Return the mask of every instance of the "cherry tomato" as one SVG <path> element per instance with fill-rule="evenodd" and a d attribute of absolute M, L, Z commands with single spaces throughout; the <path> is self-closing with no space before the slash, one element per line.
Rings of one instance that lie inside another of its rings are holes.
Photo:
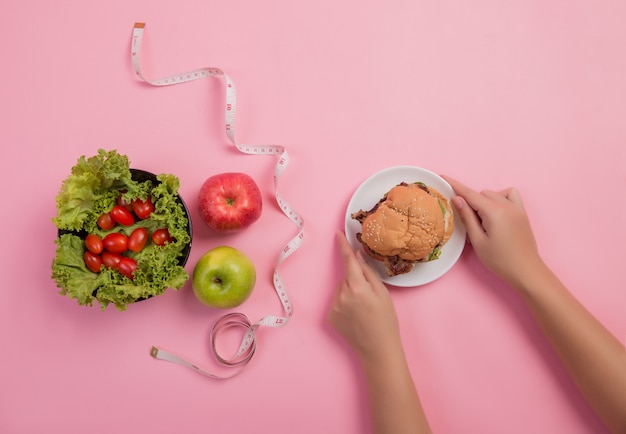
<path fill-rule="evenodd" d="M 155 209 L 154 205 L 152 202 L 150 197 L 148 196 L 145 202 L 140 199 L 136 199 L 132 201 L 132 208 L 135 213 L 140 219 L 144 219 L 148 218 Z"/>
<path fill-rule="evenodd" d="M 95 273 L 98 273 L 103 262 L 102 258 L 98 255 L 90 251 L 85 251 L 83 258 L 86 266 L 89 270 Z"/>
<path fill-rule="evenodd" d="M 103 240 L 103 246 L 107 251 L 115 253 L 122 253 L 126 251 L 128 246 L 128 240 L 127 236 L 121 233 L 110 233 L 105 236 Z"/>
<path fill-rule="evenodd" d="M 118 271 L 123 275 L 127 277 L 132 280 L 134 272 L 138 269 L 137 262 L 133 259 L 129 257 L 122 257 L 122 258 L 119 264 Z"/>
<path fill-rule="evenodd" d="M 146 228 L 141 227 L 136 229 L 132 232 L 128 238 L 128 242 L 127 245 L 128 249 L 134 252 L 140 252 L 144 248 L 147 243 L 149 236 L 148 232 Z"/>
<path fill-rule="evenodd" d="M 127 192 L 125 191 L 125 189 L 124 191 L 120 192 L 121 193 L 118 197 L 116 201 L 116 204 L 123 207 L 129 211 L 132 211 L 132 207 L 131 203 L 123 199 L 122 194 Z"/>
<path fill-rule="evenodd" d="M 87 249 L 91 252 L 95 254 L 99 254 L 102 253 L 103 249 L 103 244 L 102 240 L 98 235 L 94 234 L 89 234 L 85 239 L 85 245 Z"/>
<path fill-rule="evenodd" d="M 104 250 L 101 257 L 102 259 L 102 263 L 108 268 L 113 269 L 117 269 L 122 258 L 122 254 L 116 253 L 111 252 Z"/>
<path fill-rule="evenodd" d="M 100 228 L 104 230 L 108 230 L 112 229 L 115 225 L 115 221 L 112 218 L 110 213 L 107 213 L 103 214 L 98 218 L 97 223 Z"/>
<path fill-rule="evenodd" d="M 152 235 L 152 241 L 155 245 L 162 246 L 167 243 L 173 242 L 173 239 L 169 233 L 169 232 L 167 228 L 160 228 L 162 229 L 157 229 Z"/>
<path fill-rule="evenodd" d="M 131 226 L 134 222 L 134 218 L 131 212 L 122 206 L 116 205 L 111 211 L 111 216 L 114 221 L 125 226 Z"/>

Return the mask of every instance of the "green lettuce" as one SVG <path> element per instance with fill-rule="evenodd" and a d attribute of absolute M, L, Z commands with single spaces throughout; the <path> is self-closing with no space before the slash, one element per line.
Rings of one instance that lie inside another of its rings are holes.
<path fill-rule="evenodd" d="M 441 255 L 441 250 L 440 246 L 436 246 L 433 250 L 429 255 L 427 259 L 427 261 L 432 261 L 438 259 Z"/>
<path fill-rule="evenodd" d="M 60 290 L 60 294 L 76 299 L 79 305 L 92 306 L 96 300 L 103 310 L 111 303 L 120 311 L 126 310 L 128 304 L 164 293 L 167 288 L 180 289 L 190 277 L 179 261 L 183 251 L 191 242 L 188 218 L 178 196 L 179 180 L 175 175 L 159 174 L 155 185 L 149 180 L 140 182 L 133 180 L 127 157 L 112 151 L 99 150 L 97 155 L 90 158 L 80 157 L 71 174 L 62 184 L 61 189 L 56 198 L 57 214 L 52 220 L 61 234 L 55 241 L 57 248 L 52 264 L 52 276 Z M 151 234 L 157 229 L 166 227 L 175 241 L 162 246 L 148 244 L 140 253 L 128 252 L 124 253 L 137 261 L 138 267 L 131 280 L 116 271 L 103 267 L 99 273 L 90 272 L 83 262 L 84 246 L 84 237 L 91 232 L 103 237 L 110 232 L 120 232 L 130 235 L 137 227 L 145 227 Z M 109 231 L 104 231 L 97 226 L 97 218 L 103 213 L 111 210 L 120 194 L 128 201 L 137 198 L 144 200 L 150 195 L 156 209 L 148 219 L 136 221 L 132 226 L 117 226 Z"/>

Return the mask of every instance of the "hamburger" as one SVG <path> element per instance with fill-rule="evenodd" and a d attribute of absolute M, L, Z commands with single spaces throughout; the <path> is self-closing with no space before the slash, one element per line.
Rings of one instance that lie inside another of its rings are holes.
<path fill-rule="evenodd" d="M 363 246 L 366 253 L 373 258 L 382 262 L 388 276 L 394 276 L 410 272 L 418 262 L 426 262 L 438 259 L 443 245 L 450 239 L 454 229 L 453 211 L 449 201 L 435 189 L 421 182 L 408 183 L 402 182 L 391 189 L 368 211 L 360 210 L 350 215 L 361 224 L 361 232 L 356 234 L 356 238 Z"/>

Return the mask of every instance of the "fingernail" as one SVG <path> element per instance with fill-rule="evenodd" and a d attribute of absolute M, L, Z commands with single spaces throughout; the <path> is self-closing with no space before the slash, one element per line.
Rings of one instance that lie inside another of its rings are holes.
<path fill-rule="evenodd" d="M 451 199 L 453 204 L 457 209 L 458 210 L 462 209 L 465 205 L 465 203 L 464 199 L 458 196 L 456 196 Z"/>
<path fill-rule="evenodd" d="M 366 263 L 366 261 L 361 250 L 357 250 L 356 255 L 357 258 L 360 263 Z"/>

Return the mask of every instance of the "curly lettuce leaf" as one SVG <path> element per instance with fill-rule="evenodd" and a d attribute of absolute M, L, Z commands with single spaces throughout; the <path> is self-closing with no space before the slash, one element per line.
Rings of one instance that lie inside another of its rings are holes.
<path fill-rule="evenodd" d="M 87 269 L 83 260 L 84 246 L 84 241 L 78 236 L 71 234 L 64 234 L 55 241 L 57 245 L 57 251 L 52 266 L 53 271 L 52 278 L 56 280 L 57 284 L 61 289 L 60 294 L 68 296 L 77 300 L 80 305 L 93 305 L 94 295 L 98 288 L 109 285 L 111 280 L 109 273 L 93 273 Z"/>
<path fill-rule="evenodd" d="M 89 158 L 81 156 L 76 165 L 72 168 L 71 175 L 63 181 L 61 190 L 56 198 L 57 214 L 52 220 L 59 229 L 70 230 L 80 230 L 90 214 L 102 207 L 102 203 L 97 206 L 98 201 L 103 201 L 111 203 L 115 200 L 115 189 L 124 186 L 128 189 L 136 189 L 136 183 L 131 179 L 128 157 L 118 154 L 115 150 L 107 152 L 100 149 L 97 155 Z"/>
<path fill-rule="evenodd" d="M 168 288 L 180 289 L 190 277 L 178 261 L 182 252 L 191 242 L 188 219 L 182 204 L 178 200 L 179 179 L 175 175 L 163 174 L 157 176 L 158 184 L 154 186 L 151 181 L 138 182 L 132 179 L 128 159 L 114 151 L 107 152 L 99 150 L 98 155 L 87 159 L 81 157 L 68 178 L 64 181 L 57 199 L 57 215 L 53 220 L 59 229 L 72 232 L 61 235 L 56 241 L 57 251 L 52 263 L 52 277 L 56 282 L 61 294 L 77 300 L 78 304 L 90 306 L 97 300 L 103 310 L 111 303 L 120 311 L 126 310 L 128 304 L 161 294 Z M 102 267 L 100 273 L 94 273 L 86 268 L 83 258 L 85 250 L 83 236 L 87 233 L 94 233 L 102 237 L 111 232 L 120 232 L 130 235 L 137 227 L 145 227 L 151 233 L 160 228 L 167 228 L 174 241 L 163 246 L 150 244 L 139 253 L 128 252 L 124 254 L 136 260 L 138 267 L 131 280 L 117 271 Z M 156 208 L 150 218 L 136 221 L 132 226 L 117 226 L 109 231 L 104 231 L 96 225 L 97 218 L 104 212 L 110 211 L 120 193 L 127 201 L 137 198 L 144 200 L 150 196 Z"/>
<path fill-rule="evenodd" d="M 103 310 L 112 302 L 119 311 L 126 310 L 128 304 L 162 294 L 169 288 L 180 289 L 188 279 L 188 274 L 178 261 L 180 251 L 175 242 L 164 246 L 153 246 L 133 255 L 138 264 L 138 269 L 134 274 L 134 279 L 130 280 L 116 271 L 108 269 L 103 266 L 100 273 L 94 273 L 88 270 L 83 262 L 84 240 L 73 234 L 64 234 L 55 241 L 57 245 L 57 251 L 52 264 L 52 278 L 56 281 L 60 294 L 76 299 L 79 305 L 92 306 L 96 300 Z"/>

